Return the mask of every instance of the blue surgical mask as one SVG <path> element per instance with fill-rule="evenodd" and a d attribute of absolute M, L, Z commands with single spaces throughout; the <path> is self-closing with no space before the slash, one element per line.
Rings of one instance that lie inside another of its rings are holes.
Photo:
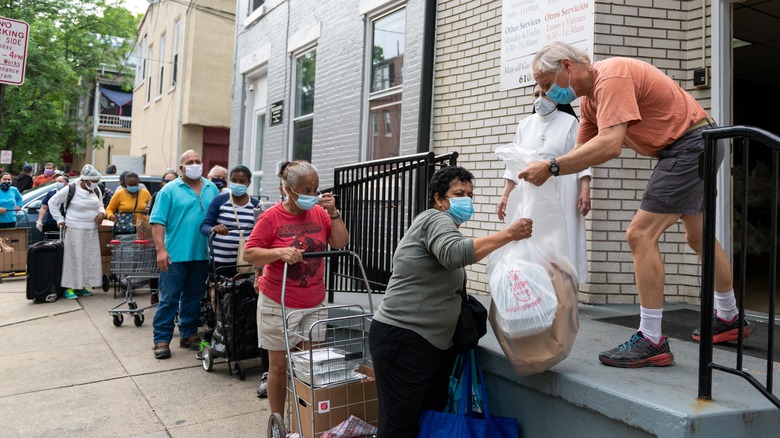
<path fill-rule="evenodd" d="M 561 88 L 555 81 L 550 88 L 546 93 L 547 97 L 553 101 L 559 104 L 569 104 L 578 98 L 571 85 L 570 78 L 570 73 L 568 73 L 569 77 L 568 81 L 570 85 L 566 88 Z M 557 81 L 557 78 L 560 73 L 560 66 L 555 78 Z"/>
<path fill-rule="evenodd" d="M 128 192 L 133 193 L 137 193 L 139 190 L 139 186 L 127 186 L 127 188 Z"/>
<path fill-rule="evenodd" d="M 305 195 L 299 194 L 293 190 L 288 186 L 288 189 L 297 195 L 299 199 L 295 200 L 295 204 L 302 210 L 309 210 L 315 206 L 319 201 L 322 197 L 322 194 L 319 194 L 316 196 Z"/>
<path fill-rule="evenodd" d="M 537 113 L 541 116 L 545 116 L 550 114 L 557 109 L 557 105 L 550 100 L 543 97 L 540 97 L 534 101 L 534 107 Z"/>
<path fill-rule="evenodd" d="M 464 196 L 466 197 L 459 197 L 449 198 L 450 208 L 446 212 L 453 220 L 458 225 L 470 220 L 474 212 L 472 197 Z"/>
<path fill-rule="evenodd" d="M 247 186 L 242 184 L 230 183 L 229 188 L 232 194 L 235 196 L 239 197 L 245 195 L 247 190 Z"/>
<path fill-rule="evenodd" d="M 54 190 L 59 190 L 64 187 L 64 183 L 60 182 L 55 182 L 52 187 L 53 187 Z"/>

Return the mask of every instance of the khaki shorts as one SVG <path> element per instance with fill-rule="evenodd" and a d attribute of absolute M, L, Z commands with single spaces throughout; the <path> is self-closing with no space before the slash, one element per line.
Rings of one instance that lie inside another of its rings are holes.
<path fill-rule="evenodd" d="M 257 305 L 258 346 L 270 351 L 282 351 L 286 350 L 284 329 L 282 317 L 282 310 L 281 305 L 260 292 Z M 328 316 L 328 312 L 325 306 L 327 295 L 320 304 L 313 308 L 295 312 L 288 320 L 289 340 L 296 344 L 302 340 L 320 342 L 326 338 L 326 323 L 317 324 L 309 336 L 309 328 L 318 320 L 325 320 Z M 287 314 L 300 309 L 285 307 Z M 296 333 L 299 335 L 290 335 L 292 333 Z"/>

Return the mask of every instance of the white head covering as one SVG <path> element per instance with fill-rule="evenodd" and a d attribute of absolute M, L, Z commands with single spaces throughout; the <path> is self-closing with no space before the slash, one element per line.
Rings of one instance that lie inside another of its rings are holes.
<path fill-rule="evenodd" d="M 86 164 L 81 171 L 81 179 L 84 180 L 95 181 L 99 181 L 102 175 L 90 164 Z"/>

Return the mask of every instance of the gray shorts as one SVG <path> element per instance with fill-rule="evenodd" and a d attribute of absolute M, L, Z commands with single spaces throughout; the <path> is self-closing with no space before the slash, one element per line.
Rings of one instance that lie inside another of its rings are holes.
<path fill-rule="evenodd" d="M 642 210 L 652 213 L 665 214 L 696 215 L 703 210 L 704 185 L 700 175 L 699 168 L 700 154 L 703 164 L 703 154 L 705 142 L 702 137 L 702 130 L 711 127 L 717 127 L 716 123 L 696 129 L 684 135 L 670 145 L 658 152 L 656 165 L 645 189 L 640 206 Z M 721 140 L 718 144 L 718 150 L 717 163 L 721 165 L 724 155 L 724 144 Z"/>

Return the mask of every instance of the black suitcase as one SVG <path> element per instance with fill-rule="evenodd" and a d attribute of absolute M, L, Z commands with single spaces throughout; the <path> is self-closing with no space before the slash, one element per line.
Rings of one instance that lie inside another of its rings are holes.
<path fill-rule="evenodd" d="M 27 298 L 36 303 L 56 301 L 63 292 L 60 285 L 62 274 L 63 252 L 64 252 L 62 240 L 57 240 L 53 241 L 43 241 L 35 243 L 29 247 L 27 257 L 27 275 L 26 292 Z"/>

